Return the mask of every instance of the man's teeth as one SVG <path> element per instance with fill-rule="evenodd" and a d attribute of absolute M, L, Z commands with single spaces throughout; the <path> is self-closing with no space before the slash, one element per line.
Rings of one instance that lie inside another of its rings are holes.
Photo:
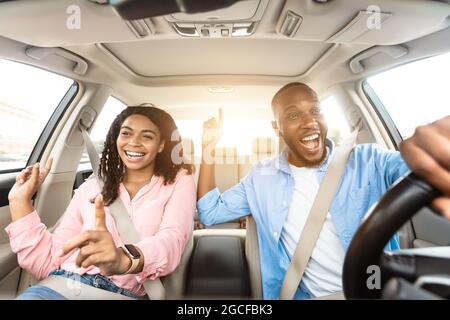
<path fill-rule="evenodd" d="M 130 157 L 141 157 L 145 155 L 142 153 L 135 152 L 125 151 L 126 155 Z"/>
<path fill-rule="evenodd" d="M 301 139 L 301 141 L 311 141 L 319 138 L 319 134 L 314 134 L 312 135 L 311 135 Z"/>

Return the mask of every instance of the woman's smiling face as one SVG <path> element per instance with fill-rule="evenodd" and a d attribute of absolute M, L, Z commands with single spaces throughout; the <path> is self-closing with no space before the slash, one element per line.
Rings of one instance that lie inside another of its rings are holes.
<path fill-rule="evenodd" d="M 164 141 L 161 141 L 161 134 L 159 128 L 150 119 L 145 116 L 137 114 L 134 114 L 125 119 L 121 127 L 117 140 L 117 148 L 119 155 L 125 166 L 129 170 L 141 170 L 154 165 L 154 161 L 159 151 L 160 153 L 164 147 Z"/>

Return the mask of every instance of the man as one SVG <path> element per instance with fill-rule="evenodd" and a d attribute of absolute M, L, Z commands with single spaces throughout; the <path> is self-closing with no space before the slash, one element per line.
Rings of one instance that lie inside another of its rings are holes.
<path fill-rule="evenodd" d="M 334 146 L 332 141 L 326 138 L 327 127 L 321 112 L 317 95 L 308 85 L 296 82 L 282 87 L 275 95 L 272 101 L 272 107 L 274 115 L 273 127 L 279 136 L 283 138 L 287 146 L 278 157 L 261 161 L 251 169 L 248 175 L 238 184 L 221 194 L 215 186 L 213 162 L 207 159 L 209 150 L 215 146 L 220 138 L 220 133 L 208 137 L 207 129 L 221 129 L 221 113 L 218 124 L 214 118 L 207 121 L 204 127 L 203 156 L 198 185 L 198 201 L 197 206 L 201 222 L 206 225 L 221 223 L 252 214 L 257 226 L 258 232 L 263 293 L 264 299 L 274 299 L 278 298 L 285 274 L 323 177 L 334 154 Z M 392 185 L 398 179 L 408 173 L 409 169 L 398 152 L 383 150 L 373 143 L 355 146 L 351 153 L 322 229 L 294 299 L 311 298 L 333 294 L 342 291 L 342 269 L 345 253 L 366 212 Z M 386 249 L 395 250 L 399 248 L 398 240 L 395 236 L 388 244 Z"/>

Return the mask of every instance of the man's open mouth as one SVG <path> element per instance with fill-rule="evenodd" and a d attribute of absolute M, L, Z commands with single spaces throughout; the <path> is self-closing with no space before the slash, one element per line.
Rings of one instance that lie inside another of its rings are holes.
<path fill-rule="evenodd" d="M 313 153 L 317 152 L 320 147 L 321 143 L 320 139 L 321 135 L 318 133 L 314 133 L 303 137 L 299 140 L 300 143 L 307 152 Z"/>

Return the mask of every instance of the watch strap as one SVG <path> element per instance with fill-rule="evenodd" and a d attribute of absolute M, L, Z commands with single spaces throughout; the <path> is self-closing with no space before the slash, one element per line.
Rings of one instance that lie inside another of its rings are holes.
<path fill-rule="evenodd" d="M 126 254 L 130 259 L 131 263 L 130 268 L 124 273 L 122 274 L 128 274 L 133 273 L 133 271 L 137 268 L 139 264 L 140 258 L 134 258 L 133 256 L 125 246 L 120 247 L 123 249 Z"/>

